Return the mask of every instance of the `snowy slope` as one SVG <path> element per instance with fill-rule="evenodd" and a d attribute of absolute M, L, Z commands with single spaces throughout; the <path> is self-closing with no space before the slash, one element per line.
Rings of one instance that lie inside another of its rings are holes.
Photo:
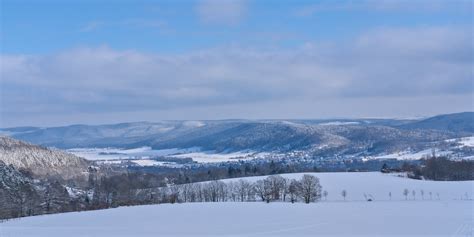
<path fill-rule="evenodd" d="M 430 200 L 429 192 L 432 192 L 432 199 L 437 199 L 437 194 L 439 194 L 441 200 L 448 200 L 465 199 L 466 192 L 469 199 L 474 199 L 474 181 L 437 181 L 417 180 L 399 177 L 397 176 L 403 174 L 385 174 L 378 172 L 344 172 L 342 173 L 306 173 L 318 177 L 324 190 L 328 191 L 327 201 L 343 201 L 343 197 L 340 194 L 343 189 L 347 191 L 346 201 L 365 201 L 364 194 L 370 194 L 377 201 L 385 201 L 389 200 L 389 193 L 392 192 L 392 200 L 405 200 L 403 193 L 403 189 L 409 189 L 410 194 L 407 199 L 413 199 L 411 192 L 415 190 L 415 200 L 422 199 L 421 194 L 422 189 L 424 193 L 424 199 Z M 282 174 L 281 176 L 292 179 L 299 179 L 304 173 L 294 173 L 290 174 Z M 249 181 L 254 181 L 265 178 L 267 176 L 256 176 L 243 178 Z M 239 180 L 240 178 L 226 179 L 223 181 L 227 182 Z"/>
<path fill-rule="evenodd" d="M 106 210 L 31 217 L 0 223 L 0 237 L 44 236 L 52 237 L 61 236 L 109 236 L 113 237 L 128 236 L 473 236 L 473 181 L 453 182 L 420 181 L 374 173 L 316 173 L 324 189 L 329 191 L 328 201 L 310 204 L 271 203 L 267 204 L 259 202 L 251 203 L 203 203 L 169 204 L 119 208 Z M 415 200 L 405 201 L 401 193 L 404 188 L 436 192 L 440 192 L 440 200 L 421 200 L 418 195 Z M 361 201 L 364 191 L 375 196 L 375 201 L 370 202 Z M 341 189 L 346 189 L 349 195 L 347 201 L 342 201 L 339 194 Z M 466 192 L 471 200 L 457 200 Z M 391 191 L 394 196 L 390 201 L 384 194 Z M 302 174 L 289 174 L 284 176 L 298 178 Z M 259 177 L 247 178 L 253 180 Z"/>
<path fill-rule="evenodd" d="M 34 174 L 38 176 L 51 176 L 58 175 L 66 179 L 82 175 L 82 172 L 86 171 L 89 163 L 88 161 L 69 153 L 64 152 L 60 150 L 46 148 L 24 142 L 7 137 L 0 136 L 0 161 L 2 161 L 8 165 L 12 165 L 17 169 L 29 169 Z"/>
<path fill-rule="evenodd" d="M 126 207 L 108 210 L 54 215 L 26 218 L 0 224 L 0 236 L 5 237 L 23 237 L 27 236 L 46 237 L 56 237 L 99 236 L 103 237 L 146 236 L 287 236 L 426 236 L 472 236 L 472 202 L 461 201 L 451 202 L 361 202 L 353 203 L 349 202 L 323 203 L 306 205 L 301 203 L 296 204 L 280 203 L 217 203 L 167 204 L 150 206 Z"/>

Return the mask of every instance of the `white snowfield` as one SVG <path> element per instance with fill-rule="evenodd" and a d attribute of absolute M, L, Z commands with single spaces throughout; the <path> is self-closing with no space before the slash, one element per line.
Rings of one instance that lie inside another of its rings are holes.
<path fill-rule="evenodd" d="M 421 159 L 425 157 L 429 157 L 433 154 L 433 150 L 431 149 L 424 149 L 426 150 L 418 151 L 419 152 L 404 151 L 390 154 L 382 155 L 371 157 L 368 158 L 370 159 L 387 159 L 408 160 L 417 160 Z M 438 155 L 451 155 L 453 151 L 444 151 L 437 149 L 435 149 L 435 153 Z"/>
<path fill-rule="evenodd" d="M 0 236 L 4 237 L 43 236 L 47 237 L 108 236 L 112 237 L 131 236 L 473 236 L 474 218 L 473 181 L 455 182 L 419 181 L 378 173 L 314 173 L 320 180 L 324 190 L 329 191 L 328 200 L 310 204 L 298 203 L 293 204 L 277 202 L 268 204 L 260 202 L 238 203 L 202 203 L 168 204 L 128 207 L 105 210 L 31 217 L 8 221 L 0 224 Z M 344 188 L 348 192 L 347 201 L 343 201 L 340 194 Z M 371 202 L 365 201 L 363 193 L 372 195 L 375 200 Z M 402 193 L 405 188 L 411 190 L 407 201 Z M 282 176 L 298 178 L 303 174 L 288 174 Z M 254 181 L 260 177 L 245 178 Z M 421 190 L 424 190 L 424 201 L 421 196 Z M 392 199 L 389 198 L 388 192 L 392 192 Z M 416 190 L 414 199 L 411 191 Z"/>
<path fill-rule="evenodd" d="M 166 156 L 178 158 L 190 158 L 199 163 L 209 163 L 235 161 L 249 159 L 261 158 L 267 155 L 269 153 L 262 152 L 258 153 L 250 151 L 244 151 L 228 153 L 218 153 L 214 151 L 201 151 L 201 148 L 195 147 L 184 149 L 180 149 L 176 148 L 168 149 L 155 150 L 150 147 L 142 147 L 131 149 L 107 148 L 81 148 L 67 149 L 68 152 L 80 157 L 90 160 L 112 160 L 116 161 L 122 159 L 136 159 L 138 165 L 146 166 L 161 165 L 160 163 L 153 163 L 148 159 L 155 156 Z"/>
<path fill-rule="evenodd" d="M 259 158 L 263 158 L 267 153 L 246 152 L 246 151 L 239 152 L 225 153 L 216 153 L 212 151 L 206 151 L 202 152 L 195 152 L 173 155 L 170 157 L 183 158 L 192 158 L 192 160 L 201 163 L 212 163 L 232 161 L 245 160 Z"/>
<path fill-rule="evenodd" d="M 150 147 L 141 147 L 139 148 L 128 149 L 112 148 L 76 148 L 65 150 L 68 152 L 80 157 L 90 160 L 114 160 L 123 159 L 144 158 L 148 158 L 154 156 L 164 156 L 174 154 L 188 153 L 201 150 L 199 148 L 177 149 L 178 148 L 168 149 L 155 150 Z"/>
<path fill-rule="evenodd" d="M 471 137 L 466 137 L 455 139 L 451 139 L 445 141 L 452 142 L 457 142 L 459 145 L 459 147 L 474 147 L 474 136 L 469 136 Z"/>

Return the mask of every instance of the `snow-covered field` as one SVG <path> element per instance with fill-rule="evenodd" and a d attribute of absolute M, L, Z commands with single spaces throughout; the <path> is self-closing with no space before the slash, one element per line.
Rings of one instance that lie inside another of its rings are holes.
<path fill-rule="evenodd" d="M 398 174 L 385 174 L 378 172 L 338 172 L 334 173 L 305 173 L 319 177 L 323 190 L 328 191 L 327 201 L 343 201 L 341 194 L 342 190 L 346 190 L 347 194 L 346 201 L 360 201 L 365 200 L 364 194 L 371 195 L 375 201 L 382 201 L 390 200 L 389 192 L 392 195 L 391 200 L 405 200 L 403 193 L 404 188 L 410 191 L 408 199 L 413 199 L 412 191 L 415 191 L 415 200 L 423 199 L 430 200 L 430 193 L 433 200 L 438 198 L 437 193 L 441 201 L 445 201 L 466 199 L 466 192 L 468 199 L 474 200 L 474 181 L 437 181 L 417 180 L 399 177 L 403 175 L 402 173 Z M 292 174 L 282 174 L 283 177 L 299 179 L 304 173 L 294 173 Z M 251 181 L 255 181 L 266 177 L 256 176 L 258 177 L 247 177 L 246 180 Z M 237 181 L 239 178 L 227 179 L 223 181 Z M 421 194 L 422 189 L 424 194 L 422 198 Z"/>
<path fill-rule="evenodd" d="M 407 150 L 408 151 L 401 151 L 396 153 L 379 155 L 371 157 L 368 157 L 368 159 L 387 159 L 410 160 L 417 160 L 422 158 L 431 156 L 434 150 L 430 149 L 426 149 L 424 150 L 415 152 Z M 474 135 L 469 137 L 465 137 L 453 139 L 448 139 L 444 142 L 455 143 L 455 145 L 451 148 L 474 147 Z M 435 149 L 435 153 L 438 155 L 453 155 L 453 151 L 449 150 L 445 150 Z M 457 158 L 468 159 L 473 159 L 473 156 L 463 156 Z"/>
<path fill-rule="evenodd" d="M 52 215 L 15 220 L 0 224 L 0 236 L 5 237 L 22 237 L 26 236 L 45 237 L 54 237 L 99 236 L 103 237 L 142 236 L 326 236 L 472 236 L 472 202 L 464 201 L 438 202 L 422 202 L 398 201 L 395 202 L 323 202 L 315 204 L 263 203 L 204 203 L 166 204 L 149 206 L 127 207 L 98 211 Z"/>
<path fill-rule="evenodd" d="M 135 162 L 140 165 L 159 165 L 159 163 L 153 163 L 148 159 L 159 156 L 166 156 L 178 158 L 191 158 L 195 161 L 201 163 L 225 162 L 228 161 L 236 161 L 244 159 L 259 158 L 263 157 L 266 153 L 262 153 L 256 154 L 255 152 L 247 151 L 228 153 L 218 153 L 211 151 L 203 151 L 198 147 L 183 149 L 179 149 L 175 148 L 171 149 L 167 149 L 155 150 L 150 147 L 142 147 L 131 149 L 107 148 L 79 148 L 69 149 L 66 151 L 89 160 L 110 160 L 131 159 L 144 160 Z"/>
<path fill-rule="evenodd" d="M 199 148 L 179 149 L 174 148 L 172 149 L 166 149 L 156 150 L 149 147 L 141 147 L 139 148 L 130 149 L 110 148 L 76 148 L 65 150 L 68 152 L 84 158 L 90 160 L 109 160 L 126 159 L 143 158 L 145 159 L 156 156 L 165 156 L 169 155 L 186 153 L 195 152 L 200 150 Z"/>
<path fill-rule="evenodd" d="M 456 142 L 458 143 L 460 147 L 474 147 L 474 136 L 469 136 L 471 137 L 466 137 L 455 139 L 450 139 L 446 141 L 452 142 Z"/>
<path fill-rule="evenodd" d="M 39 216 L 13 220 L 0 224 L 0 237 L 44 236 L 52 237 L 66 236 L 70 237 L 83 236 L 254 236 L 473 236 L 474 216 L 473 181 L 457 182 L 442 182 L 413 180 L 379 173 L 314 173 L 319 177 L 324 190 L 329 192 L 328 200 L 310 204 L 270 203 L 203 203 L 169 204 L 129 207 L 96 211 Z M 371 202 L 364 201 L 363 193 L 374 195 L 375 201 Z M 405 188 L 410 189 L 409 201 L 406 201 L 402 193 Z M 348 191 L 347 201 L 343 201 L 340 193 L 343 188 Z M 299 178 L 303 174 L 287 174 L 286 177 Z M 416 191 L 414 199 L 411 193 L 412 189 Z M 424 201 L 421 196 L 421 190 L 424 190 Z M 254 181 L 260 177 L 246 178 Z M 392 191 L 392 201 L 387 195 Z M 436 194 L 440 194 L 439 201 Z M 429 192 L 433 194 L 430 199 Z"/>
<path fill-rule="evenodd" d="M 404 151 L 396 153 L 383 155 L 372 157 L 369 159 L 388 159 L 409 160 L 418 160 L 426 157 L 430 157 L 433 153 L 433 149 L 427 149 L 420 151 L 416 152 Z M 437 155 L 448 155 L 452 154 L 452 151 L 444 151 L 437 149 L 434 150 Z"/>
<path fill-rule="evenodd" d="M 185 158 L 192 158 L 194 162 L 195 161 L 201 163 L 208 163 L 221 162 L 234 161 L 252 159 L 259 158 L 263 158 L 267 153 L 244 152 L 222 153 L 215 153 L 211 151 L 206 151 L 208 152 L 196 152 L 173 155 L 170 157 Z"/>

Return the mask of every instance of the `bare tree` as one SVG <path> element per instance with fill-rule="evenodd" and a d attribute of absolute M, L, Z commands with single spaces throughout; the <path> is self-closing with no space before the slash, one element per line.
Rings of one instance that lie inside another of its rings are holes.
<path fill-rule="evenodd" d="M 268 178 L 267 178 L 263 180 L 263 193 L 265 201 L 268 203 L 272 200 L 273 192 L 273 187 L 272 180 Z"/>
<path fill-rule="evenodd" d="M 424 190 L 422 189 L 421 188 L 420 192 L 422 199 L 423 201 L 424 199 Z"/>
<path fill-rule="evenodd" d="M 288 190 L 289 192 L 290 201 L 293 203 L 297 201 L 302 189 L 301 184 L 300 182 L 294 179 L 293 178 L 290 182 Z"/>
<path fill-rule="evenodd" d="M 305 174 L 302 178 L 300 182 L 301 182 L 302 192 L 302 197 L 305 203 L 308 203 L 316 201 L 320 199 L 321 195 L 321 186 L 317 177 L 310 175 Z"/>
<path fill-rule="evenodd" d="M 412 191 L 413 200 L 417 199 L 416 198 L 416 192 L 417 191 L 413 190 Z"/>
<path fill-rule="evenodd" d="M 290 182 L 288 178 L 283 178 L 282 182 L 281 183 L 282 189 L 281 191 L 282 201 L 285 202 L 288 194 L 288 191 Z"/>
<path fill-rule="evenodd" d="M 432 192 L 431 191 L 429 192 L 430 200 L 432 200 Z"/>
<path fill-rule="evenodd" d="M 136 194 L 141 196 L 144 200 L 148 200 L 155 203 L 197 202 L 201 202 L 254 201 L 256 197 L 266 202 L 277 200 L 286 201 L 287 194 L 292 203 L 296 202 L 301 199 L 306 203 L 317 201 L 322 197 L 322 189 L 317 177 L 310 175 L 304 175 L 299 181 L 294 179 L 290 180 L 279 176 L 270 176 L 262 180 L 258 180 L 254 183 L 244 180 L 225 182 L 217 180 L 207 182 L 197 183 L 174 184 L 174 182 L 165 182 L 166 186 L 157 188 L 145 189 Z M 105 199 L 103 200 L 115 200 L 116 196 Z M 116 195 L 114 190 L 108 194 Z M 327 200 L 327 190 L 324 194 Z"/>
<path fill-rule="evenodd" d="M 269 191 L 271 194 L 271 199 L 274 200 L 281 200 L 279 199 L 283 196 L 285 185 L 286 180 L 282 177 L 279 175 L 274 175 L 267 177 L 265 180 L 268 186 Z"/>
<path fill-rule="evenodd" d="M 392 194 L 393 193 L 389 192 L 389 200 L 393 199 L 392 198 Z"/>
<path fill-rule="evenodd" d="M 405 195 L 406 201 L 409 193 L 409 190 L 408 189 L 404 189 L 403 193 L 404 197 Z"/>
<path fill-rule="evenodd" d="M 265 191 L 265 185 L 263 180 L 258 180 L 255 182 L 254 189 L 257 196 L 263 201 L 265 201 L 266 196 Z"/>
<path fill-rule="evenodd" d="M 221 181 L 215 180 L 216 181 L 212 181 L 207 184 L 206 187 L 208 190 L 210 197 L 210 201 L 213 202 L 218 202 L 221 200 L 222 196 L 222 186 L 226 184 Z"/>
<path fill-rule="evenodd" d="M 221 181 L 217 181 L 218 189 L 218 201 L 223 202 L 227 201 L 228 193 L 228 189 L 225 182 Z"/>
<path fill-rule="evenodd" d="M 234 202 L 235 202 L 239 199 L 238 184 L 237 182 L 231 181 L 227 183 L 226 182 L 227 189 L 228 199 Z"/>
<path fill-rule="evenodd" d="M 345 202 L 346 199 L 347 193 L 347 191 L 346 190 L 342 190 L 341 194 L 343 197 Z"/>
<path fill-rule="evenodd" d="M 327 200 L 328 192 L 326 189 L 323 193 L 323 195 L 325 199 L 326 202 Z"/>
<path fill-rule="evenodd" d="M 181 200 L 184 202 L 188 202 L 190 201 L 190 197 L 193 183 L 189 183 L 187 184 L 180 185 L 181 191 Z"/>
<path fill-rule="evenodd" d="M 202 183 L 195 183 L 194 187 L 193 185 L 193 190 L 195 198 L 195 201 L 198 202 L 204 202 L 204 198 L 203 187 Z"/>
<path fill-rule="evenodd" d="M 252 188 L 252 187 L 251 183 L 243 179 L 241 179 L 237 182 L 236 187 L 239 199 L 242 202 L 247 201 L 249 197 L 249 193 Z"/>
<path fill-rule="evenodd" d="M 169 187 L 170 195 L 169 193 L 170 203 L 174 203 L 179 202 L 179 198 L 181 190 L 181 189 L 180 185 L 173 185 Z"/>

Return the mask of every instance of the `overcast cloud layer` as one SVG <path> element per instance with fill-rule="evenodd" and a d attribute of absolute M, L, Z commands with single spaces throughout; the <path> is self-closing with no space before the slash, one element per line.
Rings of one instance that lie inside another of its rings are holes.
<path fill-rule="evenodd" d="M 309 42 L 295 49 L 255 49 L 234 47 L 209 49 L 185 54 L 173 55 L 150 54 L 134 51 L 118 51 L 105 46 L 97 48 L 79 48 L 45 56 L 7 55 L 1 56 L 2 72 L 2 114 L 11 115 L 4 118 L 8 125 L 14 117 L 60 114 L 90 113 L 109 118 L 107 114 L 120 113 L 124 114 L 123 120 L 134 120 L 125 114 L 142 111 L 155 111 L 153 118 L 173 119 L 173 112 L 180 119 L 209 119 L 233 116 L 241 118 L 253 118 L 252 106 L 256 104 L 273 106 L 288 104 L 288 114 L 276 108 L 266 107 L 267 111 L 258 115 L 266 118 L 277 117 L 305 117 L 350 116 L 357 113 L 346 111 L 337 113 L 325 114 L 333 106 L 344 101 L 357 107 L 346 106 L 346 109 L 368 111 L 362 106 L 369 106 L 373 110 L 367 116 L 383 116 L 387 111 L 381 107 L 390 106 L 390 101 L 411 98 L 408 102 L 416 105 L 408 105 L 402 116 L 410 114 L 419 115 L 454 110 L 469 110 L 472 106 L 473 83 L 472 78 L 473 60 L 471 30 L 440 28 L 415 28 L 387 29 L 383 28 L 365 33 L 353 39 L 330 43 Z M 462 99 L 454 104 L 447 103 L 448 109 L 437 106 L 440 111 L 425 107 L 426 97 L 436 97 L 440 100 Z M 205 114 L 186 114 L 187 109 L 205 108 Z M 213 111 L 216 106 L 231 106 L 233 111 Z M 373 104 L 357 105 L 360 100 L 369 100 Z"/>
<path fill-rule="evenodd" d="M 100 46 L 65 47 L 61 50 L 42 54 L 2 53 L 0 57 L 0 127 L 24 125 L 55 125 L 77 123 L 110 123 L 115 122 L 170 119 L 289 118 L 369 117 L 412 117 L 473 110 L 473 80 L 473 25 L 433 24 L 427 25 L 384 26 L 380 24 L 340 37 L 334 36 L 328 39 L 287 34 L 283 39 L 289 41 L 298 36 L 297 43 L 290 45 L 249 43 L 250 37 L 265 38 L 267 34 L 286 35 L 276 29 L 266 29 L 259 34 L 244 32 L 234 41 L 224 41 L 194 49 L 170 52 L 136 49 L 129 47 L 118 49 L 105 42 Z M 469 1 L 387 1 L 338 2 L 324 1 L 287 10 L 288 16 L 304 19 L 315 17 L 316 21 L 329 12 L 382 12 L 387 14 L 415 11 L 420 13 L 445 11 L 466 13 L 465 6 L 473 6 Z M 226 1 L 204 0 L 194 6 L 192 15 L 198 23 L 195 27 L 207 27 L 197 33 L 210 34 L 205 29 L 214 29 L 210 35 L 218 37 L 236 36 L 231 33 L 251 18 L 257 23 L 265 19 L 256 19 L 250 1 Z M 146 19 L 96 20 L 75 29 L 80 34 L 99 35 L 103 32 L 135 28 L 145 32 L 165 30 L 172 35 L 171 23 L 159 18 Z M 154 14 L 174 14 L 170 9 L 154 9 Z M 298 33 L 312 32 L 312 24 L 303 29 L 298 29 Z M 190 44 L 196 41 L 190 37 Z M 221 35 L 215 32 L 226 31 Z"/>

